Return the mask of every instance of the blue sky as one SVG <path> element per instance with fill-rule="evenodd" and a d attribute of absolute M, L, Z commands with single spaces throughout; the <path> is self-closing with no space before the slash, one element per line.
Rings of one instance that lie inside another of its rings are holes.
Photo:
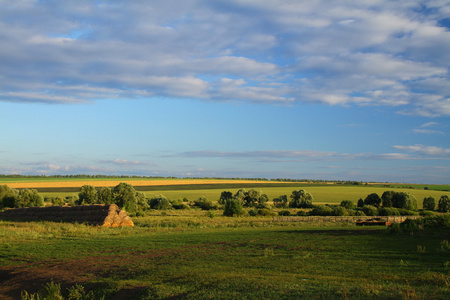
<path fill-rule="evenodd" d="M 0 0 L 0 128 L 3 132 L 0 147 L 0 174 L 96 174 L 166 176 L 299 178 L 421 183 L 450 183 L 450 80 L 450 1 L 254 1 L 250 0 L 208 1 L 64 1 Z"/>

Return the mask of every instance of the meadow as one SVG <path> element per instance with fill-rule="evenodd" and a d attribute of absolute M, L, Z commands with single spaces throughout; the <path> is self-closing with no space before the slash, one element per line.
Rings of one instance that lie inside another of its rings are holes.
<path fill-rule="evenodd" d="M 22 292 L 35 293 L 51 282 L 60 284 L 63 295 L 67 295 L 68 289 L 81 284 L 85 290 L 91 292 L 90 297 L 79 299 L 168 299 L 426 299 L 450 299 L 450 251 L 448 230 L 439 230 L 424 234 L 392 233 L 384 227 L 358 227 L 353 223 L 326 223 L 280 222 L 270 217 L 224 217 L 221 210 L 203 211 L 197 208 L 185 210 L 151 211 L 147 216 L 133 217 L 135 228 L 103 228 L 81 224 L 46 222 L 22 222 L 0 221 L 0 299 L 19 299 Z M 283 194 L 290 195 L 292 190 L 305 189 L 313 195 L 315 204 L 327 203 L 336 204 L 343 200 L 356 201 L 375 191 L 380 195 L 386 190 L 407 191 L 416 197 L 421 206 L 423 197 L 433 196 L 437 199 L 446 192 L 432 190 L 396 188 L 373 185 L 350 185 L 250 182 L 234 182 L 183 184 L 175 180 L 171 184 L 139 185 L 126 180 L 149 197 L 159 194 L 175 199 L 187 198 L 192 201 L 203 195 L 214 202 L 224 190 L 235 192 L 241 188 L 256 188 L 267 194 L 271 200 Z M 76 195 L 78 192 L 66 192 L 55 186 L 43 195 Z"/>
<path fill-rule="evenodd" d="M 320 299 L 448 299 L 450 284 L 449 249 L 445 248 L 445 233 L 420 236 L 388 233 L 385 228 L 359 228 L 352 224 L 333 224 L 309 225 L 293 223 L 274 223 L 268 218 L 242 218 L 208 217 L 199 215 L 186 222 L 187 218 L 172 216 L 170 223 L 162 221 L 168 217 L 155 217 L 135 218 L 135 228 L 100 228 L 79 224 L 42 222 L 30 223 L 0 221 L 0 282 L 0 299 L 17 299 L 23 290 L 34 293 L 46 283 L 53 281 L 61 284 L 63 291 L 76 284 L 81 284 L 89 291 L 94 291 L 96 300 L 103 295 L 107 299 L 289 299 L 297 298 Z"/>

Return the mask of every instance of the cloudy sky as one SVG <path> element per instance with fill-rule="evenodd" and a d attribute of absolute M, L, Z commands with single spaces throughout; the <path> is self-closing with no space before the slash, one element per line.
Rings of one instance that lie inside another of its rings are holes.
<path fill-rule="evenodd" d="M 0 128 L 2 135 L 0 146 L 0 174 L 96 174 L 166 176 L 299 178 L 421 183 L 450 183 L 450 0 L 406 1 L 371 0 L 364 1 L 232 0 L 93 1 L 21 0 L 0 0 Z"/>

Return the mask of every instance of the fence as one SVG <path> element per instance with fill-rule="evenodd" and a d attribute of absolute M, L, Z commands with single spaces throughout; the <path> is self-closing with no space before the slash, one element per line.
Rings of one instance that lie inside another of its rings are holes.
<path fill-rule="evenodd" d="M 275 216 L 272 221 L 279 222 L 318 222 L 316 223 L 325 222 L 348 222 L 355 223 L 361 221 L 366 221 L 376 219 L 382 222 L 397 223 L 401 223 L 408 219 L 414 219 L 421 218 L 421 216 Z"/>

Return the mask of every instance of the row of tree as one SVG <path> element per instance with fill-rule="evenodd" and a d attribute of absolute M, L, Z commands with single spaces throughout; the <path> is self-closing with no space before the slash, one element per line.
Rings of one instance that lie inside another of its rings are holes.
<path fill-rule="evenodd" d="M 81 187 L 77 197 L 70 196 L 63 199 L 61 197 L 45 198 L 35 189 L 25 189 L 17 190 L 4 185 L 0 185 L 0 208 L 43 206 L 45 201 L 51 202 L 55 205 L 61 205 L 67 203 L 72 205 L 107 204 L 114 203 L 128 212 L 133 213 L 150 209 L 184 209 L 189 208 L 188 200 L 171 200 L 162 195 L 158 195 L 152 198 L 146 198 L 144 193 L 136 191 L 133 186 L 127 183 L 121 183 L 112 188 L 104 187 L 97 189 L 91 185 L 85 185 Z M 190 204 L 205 210 L 218 209 L 220 205 L 224 210 L 224 215 L 230 216 L 244 214 L 244 207 L 255 209 L 270 209 L 268 196 L 259 190 L 253 189 L 240 189 L 234 194 L 229 191 L 222 191 L 217 205 L 205 197 L 201 197 Z M 419 206 L 414 196 L 405 192 L 385 191 L 381 197 L 375 193 L 370 194 L 364 199 L 358 201 L 357 206 L 362 211 L 378 210 L 382 208 L 388 212 L 390 207 L 410 211 L 416 211 Z M 313 206 L 313 196 L 304 190 L 293 190 L 290 196 L 282 195 L 273 200 L 273 205 L 278 208 L 314 208 L 319 213 L 320 209 L 328 212 L 328 208 Z M 448 196 L 442 196 L 439 200 L 437 208 L 439 212 L 450 212 L 450 202 Z M 423 210 L 434 210 L 437 206 L 434 197 L 426 197 L 423 201 Z M 353 202 L 344 199 L 339 207 L 351 210 L 355 208 Z M 338 208 L 334 210 L 343 210 Z"/>

